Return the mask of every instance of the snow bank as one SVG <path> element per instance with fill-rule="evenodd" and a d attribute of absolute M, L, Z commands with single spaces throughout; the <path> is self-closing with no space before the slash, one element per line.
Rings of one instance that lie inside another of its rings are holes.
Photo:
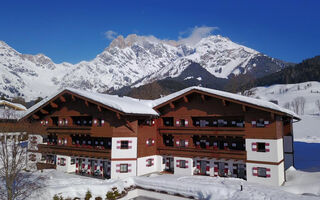
<path fill-rule="evenodd" d="M 286 191 L 296 194 L 311 194 L 319 196 L 318 200 L 319 198 L 320 200 L 320 172 L 305 172 L 296 170 L 294 167 L 290 167 L 286 172 L 286 177 L 287 181 L 284 186 L 283 189 Z"/>
<path fill-rule="evenodd" d="M 309 193 L 320 195 L 320 173 L 314 173 L 302 172 L 291 169 L 287 173 L 287 179 L 289 182 L 283 187 L 276 187 L 253 183 L 250 183 L 241 179 L 200 176 L 187 176 L 165 175 L 156 175 L 127 178 L 120 180 L 103 180 L 76 175 L 68 174 L 54 170 L 46 170 L 42 173 L 37 173 L 47 177 L 46 186 L 41 192 L 36 192 L 28 199 L 37 200 L 51 200 L 55 193 L 64 197 L 84 197 L 88 189 L 92 192 L 93 199 L 98 196 L 105 198 L 106 193 L 116 186 L 121 191 L 125 188 L 133 186 L 138 186 L 147 189 L 152 189 L 158 191 L 164 191 L 168 193 L 181 195 L 187 197 L 193 197 L 196 199 L 244 199 L 248 200 L 271 199 L 293 200 L 304 199 L 320 199 L 315 197 L 299 195 Z M 241 184 L 243 187 L 243 191 L 240 190 Z"/>
<path fill-rule="evenodd" d="M 252 183 L 240 179 L 232 178 L 209 177 L 203 176 L 187 176 L 165 175 L 160 176 L 144 177 L 133 177 L 136 185 L 144 188 L 151 189 L 159 191 L 166 191 L 173 194 L 179 194 L 188 197 L 193 197 L 196 199 L 244 199 L 248 200 L 267 199 L 286 199 L 290 200 L 301 199 L 318 199 L 316 198 L 299 195 L 296 195 L 285 191 L 280 188 L 282 187 L 275 187 Z M 240 186 L 243 185 L 243 191 L 240 191 Z"/>
<path fill-rule="evenodd" d="M 83 198 L 88 190 L 90 190 L 92 194 L 93 198 L 100 196 L 104 199 L 107 192 L 111 190 L 113 187 L 117 187 L 121 192 L 125 188 L 129 187 L 133 184 L 133 180 L 129 178 L 125 180 L 111 180 L 113 179 L 105 180 L 99 179 L 70 174 L 63 173 L 56 170 L 44 170 L 44 173 L 39 172 L 37 173 L 46 177 L 47 181 L 46 181 L 44 189 L 32 195 L 29 199 L 36 200 L 51 200 L 55 194 L 61 195 L 65 198 L 69 197 L 71 198 L 78 197 Z"/>

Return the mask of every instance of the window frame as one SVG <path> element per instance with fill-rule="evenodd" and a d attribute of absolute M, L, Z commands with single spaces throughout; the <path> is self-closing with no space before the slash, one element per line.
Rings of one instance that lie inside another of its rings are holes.
<path fill-rule="evenodd" d="M 186 160 L 180 160 L 179 163 L 180 161 L 179 166 L 181 168 L 187 168 L 186 165 Z"/>
<path fill-rule="evenodd" d="M 120 164 L 120 173 L 128 173 L 128 169 L 129 165 L 127 164 Z M 123 169 L 123 167 L 124 167 L 124 168 Z M 123 170 L 124 169 L 126 170 Z"/>
<path fill-rule="evenodd" d="M 257 152 L 266 152 L 266 143 L 264 142 L 257 142 Z M 263 147 L 265 148 L 262 148 Z"/>
<path fill-rule="evenodd" d="M 129 141 L 127 140 L 121 140 L 120 143 L 120 149 L 129 149 Z"/>
<path fill-rule="evenodd" d="M 263 167 L 258 167 L 257 170 L 257 176 L 259 177 L 266 178 L 267 176 L 267 168 Z"/>

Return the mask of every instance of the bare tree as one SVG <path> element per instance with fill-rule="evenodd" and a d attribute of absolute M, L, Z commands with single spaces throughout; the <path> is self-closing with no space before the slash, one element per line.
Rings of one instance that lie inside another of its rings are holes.
<path fill-rule="evenodd" d="M 13 200 L 22 200 L 26 199 L 35 191 L 42 187 L 43 177 L 35 175 L 33 172 L 29 172 L 26 170 L 27 164 L 27 134 L 24 130 L 28 130 L 28 124 L 21 122 L 17 122 L 17 116 L 13 116 L 15 111 L 10 112 L 4 112 L 0 120 L 0 199 Z"/>
<path fill-rule="evenodd" d="M 290 109 L 290 103 L 288 102 L 286 102 L 283 107 L 287 109 Z"/>
<path fill-rule="evenodd" d="M 305 105 L 306 101 L 304 97 L 298 97 L 294 99 L 291 103 L 292 104 L 290 104 L 294 112 L 298 114 L 304 114 L 305 109 Z"/>

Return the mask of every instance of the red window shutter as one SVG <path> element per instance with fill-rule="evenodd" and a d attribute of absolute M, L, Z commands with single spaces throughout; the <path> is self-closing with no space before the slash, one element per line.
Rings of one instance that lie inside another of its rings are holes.
<path fill-rule="evenodd" d="M 188 168 L 188 161 L 185 161 L 185 168 Z"/>
<path fill-rule="evenodd" d="M 185 146 L 188 147 L 189 145 L 189 141 L 187 140 L 185 140 Z"/>
<path fill-rule="evenodd" d="M 189 124 L 188 120 L 186 118 L 185 120 L 185 126 L 187 127 Z"/>
<path fill-rule="evenodd" d="M 252 144 L 252 151 L 257 151 L 257 143 L 255 142 L 253 143 Z"/>
<path fill-rule="evenodd" d="M 227 150 L 228 148 L 228 143 L 224 143 L 224 149 Z"/>
<path fill-rule="evenodd" d="M 197 169 L 201 170 L 199 169 L 201 169 L 200 162 L 198 159 L 197 164 Z"/>
<path fill-rule="evenodd" d="M 219 168 L 218 169 L 218 164 L 216 163 L 214 163 L 214 176 L 218 176 Z"/>
<path fill-rule="evenodd" d="M 132 141 L 128 141 L 128 149 L 132 149 Z"/>
<path fill-rule="evenodd" d="M 266 168 L 266 177 L 270 178 L 271 176 L 271 169 L 270 168 Z"/>
<path fill-rule="evenodd" d="M 265 148 L 266 152 L 270 152 L 270 143 L 265 143 Z"/>
<path fill-rule="evenodd" d="M 258 176 L 258 168 L 257 167 L 253 167 L 252 170 L 252 175 L 254 176 Z"/>
<path fill-rule="evenodd" d="M 116 172 L 119 173 L 120 171 L 120 164 L 116 164 Z"/>
<path fill-rule="evenodd" d="M 180 120 L 176 120 L 175 123 L 176 126 L 180 126 Z"/>
<path fill-rule="evenodd" d="M 180 167 L 180 160 L 176 160 L 176 167 Z"/>
<path fill-rule="evenodd" d="M 251 121 L 252 127 L 256 127 L 256 121 L 252 121 L 252 123 Z"/>
<path fill-rule="evenodd" d="M 206 163 L 206 171 L 209 172 L 210 170 L 210 162 L 208 160 Z"/>
<path fill-rule="evenodd" d="M 228 164 L 229 163 L 225 163 L 225 167 L 224 171 L 227 175 L 229 171 Z"/>

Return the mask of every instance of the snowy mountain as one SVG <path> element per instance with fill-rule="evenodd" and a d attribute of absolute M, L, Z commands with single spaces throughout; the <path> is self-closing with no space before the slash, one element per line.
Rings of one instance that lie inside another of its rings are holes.
<path fill-rule="evenodd" d="M 125 38 L 120 36 L 112 41 L 110 45 L 100 54 L 90 61 L 83 61 L 74 65 L 67 63 L 56 64 L 49 58 L 42 54 L 34 55 L 21 54 L 3 42 L 0 42 L 0 69 L 1 73 L 0 82 L 0 93 L 4 94 L 9 97 L 18 96 L 22 96 L 27 100 L 35 99 L 39 96 L 43 97 L 63 87 L 68 87 L 79 88 L 101 92 L 105 92 L 117 90 L 125 86 L 136 87 L 159 79 L 179 77 L 193 62 L 199 63 L 204 69 L 215 77 L 223 79 L 228 79 L 229 77 L 254 71 L 254 76 L 260 76 L 278 71 L 286 66 L 286 63 L 269 57 L 249 48 L 235 43 L 227 38 L 217 35 L 213 35 L 206 37 L 195 43 L 189 43 L 181 41 L 176 41 L 160 40 L 151 36 L 145 36 L 129 35 Z M 202 79 L 201 75 L 194 78 Z"/>

